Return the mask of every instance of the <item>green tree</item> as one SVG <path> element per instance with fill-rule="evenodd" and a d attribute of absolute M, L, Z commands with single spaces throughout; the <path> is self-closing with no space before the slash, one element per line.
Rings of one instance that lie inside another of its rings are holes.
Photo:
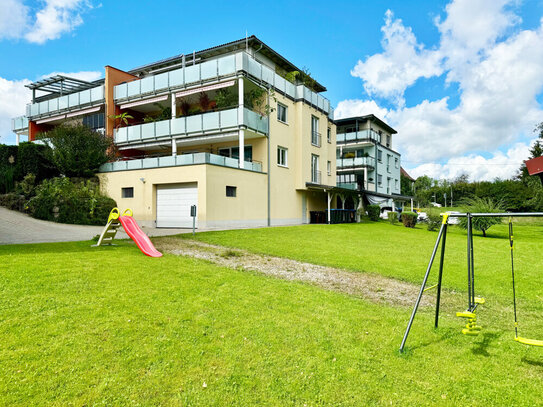
<path fill-rule="evenodd" d="M 62 174 L 68 177 L 91 177 L 96 173 L 101 165 L 107 162 L 112 156 L 113 146 L 111 138 L 82 125 L 60 125 L 52 130 L 38 135 L 38 138 L 43 140 L 46 144 L 52 147 L 52 161 Z"/>
<path fill-rule="evenodd" d="M 496 202 L 489 198 L 474 197 L 465 200 L 466 206 L 462 209 L 468 213 L 496 213 L 502 211 L 502 206 L 500 202 Z M 501 218 L 495 217 L 475 217 L 471 219 L 473 228 L 482 232 L 484 237 L 486 237 L 486 231 L 492 226 L 501 223 Z M 468 228 L 467 216 L 460 219 L 459 226 L 464 229 Z"/>

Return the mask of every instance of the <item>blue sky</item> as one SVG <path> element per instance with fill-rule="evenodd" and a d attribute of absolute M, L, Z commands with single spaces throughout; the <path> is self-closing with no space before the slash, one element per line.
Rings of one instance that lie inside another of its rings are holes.
<path fill-rule="evenodd" d="M 503 121 L 503 111 L 519 116 L 522 111 L 494 105 L 493 101 L 511 93 L 511 89 L 495 90 L 501 86 L 500 75 L 508 82 L 522 74 L 496 70 L 489 73 L 487 66 L 512 62 L 500 59 L 500 48 L 506 48 L 528 59 L 524 66 L 532 66 L 543 79 L 543 61 L 525 50 L 540 45 L 543 2 L 534 0 L 516 1 L 499 0 L 401 1 L 221 2 L 154 1 L 129 3 L 116 1 L 56 0 L 33 1 L 15 0 L 0 0 L 3 12 L 0 19 L 0 142 L 14 142 L 7 118 L 23 114 L 25 98 L 23 84 L 53 72 L 80 73 L 94 78 L 107 65 L 128 69 L 167 57 L 206 48 L 253 34 L 300 67 L 308 67 L 313 76 L 328 88 L 326 95 L 340 116 L 373 113 L 388 121 L 399 132 L 395 146 L 402 154 L 404 166 L 418 175 L 425 173 L 435 177 L 453 177 L 459 175 L 459 169 L 478 179 L 510 176 L 514 169 L 512 163 L 520 162 L 533 138 L 531 130 L 538 121 L 543 121 L 541 102 L 543 81 L 534 80 L 535 91 L 525 83 L 511 85 L 513 89 L 526 88 L 525 94 L 513 96 L 511 103 L 518 109 L 528 109 L 527 117 Z M 474 48 L 472 38 L 485 38 Z M 472 138 L 486 134 L 477 144 Z"/>

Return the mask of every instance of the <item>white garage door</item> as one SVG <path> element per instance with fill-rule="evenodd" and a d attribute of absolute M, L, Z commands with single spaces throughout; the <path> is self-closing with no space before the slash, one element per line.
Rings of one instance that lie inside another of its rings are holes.
<path fill-rule="evenodd" d="M 193 223 L 193 219 L 190 215 L 190 209 L 191 205 L 197 205 L 198 197 L 197 183 L 185 183 L 183 184 L 175 184 L 157 185 L 157 219 L 156 221 L 157 227 L 164 227 L 179 228 L 192 227 Z M 197 228 L 197 220 L 196 225 Z"/>

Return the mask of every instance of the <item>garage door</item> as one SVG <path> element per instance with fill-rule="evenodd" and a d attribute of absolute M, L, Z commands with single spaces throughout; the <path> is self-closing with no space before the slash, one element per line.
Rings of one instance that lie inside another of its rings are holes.
<path fill-rule="evenodd" d="M 192 218 L 190 215 L 190 209 L 191 205 L 197 205 L 198 197 L 197 183 L 185 183 L 183 184 L 175 184 L 157 185 L 157 217 L 156 221 L 157 227 L 164 227 L 179 228 L 192 227 Z M 197 220 L 196 225 L 197 228 Z"/>

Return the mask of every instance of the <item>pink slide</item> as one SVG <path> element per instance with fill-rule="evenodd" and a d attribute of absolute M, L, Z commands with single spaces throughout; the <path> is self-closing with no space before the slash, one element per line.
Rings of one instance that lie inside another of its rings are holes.
<path fill-rule="evenodd" d="M 143 232 L 135 220 L 132 216 L 125 215 L 118 218 L 127 233 L 137 245 L 144 254 L 151 257 L 161 257 L 162 253 L 156 250 L 154 246 L 147 235 Z"/>

